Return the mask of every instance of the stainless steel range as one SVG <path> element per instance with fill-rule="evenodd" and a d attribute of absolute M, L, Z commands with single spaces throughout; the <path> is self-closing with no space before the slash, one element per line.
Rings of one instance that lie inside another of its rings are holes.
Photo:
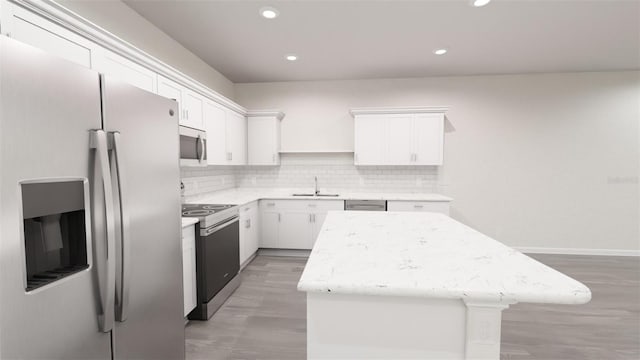
<path fill-rule="evenodd" d="M 194 217 L 199 219 L 196 243 L 196 275 L 198 304 L 188 317 L 194 320 L 208 320 L 235 290 L 240 282 L 238 274 L 240 266 L 239 259 L 239 207 L 235 205 L 195 204 L 182 204 L 182 217 Z"/>

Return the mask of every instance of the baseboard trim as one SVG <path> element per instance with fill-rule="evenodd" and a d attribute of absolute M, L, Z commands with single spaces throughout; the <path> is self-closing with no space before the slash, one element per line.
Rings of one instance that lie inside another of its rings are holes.
<path fill-rule="evenodd" d="M 586 255 L 609 256 L 640 256 L 640 250 L 607 249 L 574 248 L 555 248 L 533 247 L 515 247 L 515 249 L 523 253 L 542 254 L 554 254 L 577 255 Z"/>
<path fill-rule="evenodd" d="M 275 256 L 296 257 L 309 257 L 311 250 L 305 250 L 283 249 L 259 249 L 258 252 L 259 255 L 270 256 Z"/>

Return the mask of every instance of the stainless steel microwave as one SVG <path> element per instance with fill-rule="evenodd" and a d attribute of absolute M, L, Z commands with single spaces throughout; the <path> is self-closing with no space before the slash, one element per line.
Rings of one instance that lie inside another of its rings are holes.
<path fill-rule="evenodd" d="M 180 136 L 180 166 L 207 166 L 206 140 L 206 132 L 204 131 L 184 126 L 180 126 L 179 134 Z"/>

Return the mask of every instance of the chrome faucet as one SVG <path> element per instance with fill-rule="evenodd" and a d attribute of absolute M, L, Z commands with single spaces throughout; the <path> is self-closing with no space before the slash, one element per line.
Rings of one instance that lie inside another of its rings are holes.
<path fill-rule="evenodd" d="M 318 177 L 316 176 L 314 177 L 315 185 L 315 193 L 314 191 L 315 196 L 319 195 L 318 182 Z"/>

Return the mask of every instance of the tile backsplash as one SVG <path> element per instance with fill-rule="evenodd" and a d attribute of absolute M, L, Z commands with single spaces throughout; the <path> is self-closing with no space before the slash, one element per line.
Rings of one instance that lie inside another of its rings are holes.
<path fill-rule="evenodd" d="M 322 190 L 341 189 L 355 189 L 368 192 L 386 191 L 403 192 L 443 192 L 444 185 L 437 166 L 377 166 L 357 167 L 353 165 L 353 153 L 283 153 L 281 157 L 281 166 L 242 166 L 238 167 L 224 166 L 212 166 L 205 168 L 182 168 L 182 180 L 185 186 L 184 196 L 188 198 L 210 192 L 236 187 L 242 188 L 249 187 L 264 188 L 268 187 L 305 188 L 313 189 L 315 176 L 318 177 L 319 186 Z"/>

